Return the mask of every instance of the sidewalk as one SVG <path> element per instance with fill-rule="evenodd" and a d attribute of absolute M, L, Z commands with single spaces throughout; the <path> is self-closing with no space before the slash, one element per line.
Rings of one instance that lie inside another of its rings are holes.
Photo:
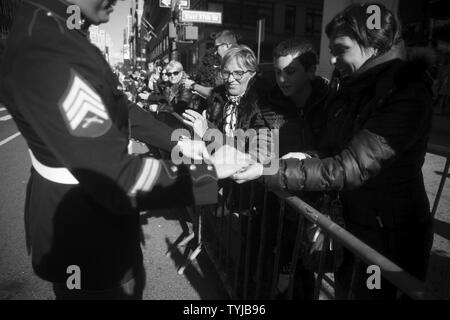
<path fill-rule="evenodd" d="M 178 269 L 192 251 L 193 247 L 176 248 L 171 251 L 171 255 L 167 258 L 166 253 L 169 247 L 185 232 L 184 238 L 192 227 L 191 223 L 183 221 L 188 218 L 184 209 L 150 211 L 141 217 L 145 242 L 142 247 L 144 256 L 144 263 L 146 271 L 146 284 L 143 300 L 221 300 L 228 299 L 228 295 L 223 287 L 219 277 L 205 251 L 202 251 L 192 265 L 187 267 L 182 276 L 177 273 Z M 195 245 L 195 239 L 191 243 Z"/>
<path fill-rule="evenodd" d="M 430 143 L 447 146 L 450 147 L 450 116 L 437 115 L 433 115 L 432 126 L 430 137 Z"/>

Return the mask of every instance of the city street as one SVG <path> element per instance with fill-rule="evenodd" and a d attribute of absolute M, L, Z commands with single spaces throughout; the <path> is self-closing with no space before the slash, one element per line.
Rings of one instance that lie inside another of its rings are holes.
<path fill-rule="evenodd" d="M 49 285 L 36 277 L 32 272 L 30 260 L 26 253 L 23 222 L 23 212 L 26 186 L 29 174 L 30 164 L 26 145 L 15 124 L 2 105 L 0 111 L 0 299 L 54 299 Z M 194 267 L 188 267 L 183 275 L 178 275 L 177 270 L 186 255 L 184 251 L 175 250 L 170 257 L 166 257 L 167 248 L 178 239 L 187 225 L 180 223 L 180 217 L 186 217 L 182 210 L 169 210 L 165 211 L 150 212 L 142 216 L 145 243 L 143 247 L 147 277 L 144 299 L 156 300 L 161 299 L 226 299 L 227 296 L 211 263 L 203 251 Z M 443 298 L 450 299 L 450 181 L 447 181 L 440 202 L 435 222 L 435 236 L 428 279 L 433 290 Z M 430 202 L 433 203 L 442 174 L 445 158 L 427 153 L 426 161 L 423 171 Z M 446 120 L 440 129 L 432 137 L 432 141 L 441 143 L 447 141 Z"/>

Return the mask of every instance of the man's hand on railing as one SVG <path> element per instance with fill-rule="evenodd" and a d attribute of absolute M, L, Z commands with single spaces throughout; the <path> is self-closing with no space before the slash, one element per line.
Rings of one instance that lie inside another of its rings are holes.
<path fill-rule="evenodd" d="M 285 155 L 281 158 L 282 160 L 286 159 L 293 158 L 300 160 L 305 160 L 303 159 L 311 158 L 311 156 L 305 153 L 299 152 L 291 152 Z"/>
<path fill-rule="evenodd" d="M 238 172 L 232 176 L 236 183 L 240 184 L 253 180 L 257 179 L 262 176 L 263 172 L 263 165 L 259 163 L 253 163 L 253 164 L 242 170 Z"/>

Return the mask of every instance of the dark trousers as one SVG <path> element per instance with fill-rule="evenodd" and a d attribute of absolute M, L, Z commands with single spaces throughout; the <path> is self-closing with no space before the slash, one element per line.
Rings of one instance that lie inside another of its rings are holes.
<path fill-rule="evenodd" d="M 378 229 L 376 230 L 353 225 L 348 225 L 348 230 L 357 237 L 399 266 L 404 270 L 414 277 L 422 281 L 426 279 L 429 257 L 433 241 L 432 221 L 431 218 L 428 222 L 394 229 Z M 388 281 L 382 277 L 381 280 L 381 289 L 374 289 L 370 290 L 367 285 L 367 281 L 372 273 L 367 273 L 367 264 L 361 262 L 357 264 L 355 275 L 352 288 L 350 288 L 355 261 L 354 257 L 347 249 L 344 254 L 344 262 L 335 274 L 335 293 L 336 299 L 381 300 L 392 300 L 402 295 L 397 293 L 397 288 Z"/>
<path fill-rule="evenodd" d="M 114 288 L 97 291 L 70 289 L 67 288 L 66 284 L 53 283 L 53 289 L 56 300 L 142 300 L 143 296 L 143 291 L 145 287 L 145 272 L 143 267 L 134 278 L 125 283 Z"/>

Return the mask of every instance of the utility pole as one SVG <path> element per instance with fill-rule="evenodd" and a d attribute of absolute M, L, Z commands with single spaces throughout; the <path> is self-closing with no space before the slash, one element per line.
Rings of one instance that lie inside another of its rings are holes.
<path fill-rule="evenodd" d="M 258 19 L 257 24 L 257 61 L 258 65 L 260 63 L 261 47 L 261 43 L 264 42 L 265 26 L 265 20 L 263 17 L 262 19 Z"/>
<path fill-rule="evenodd" d="M 172 0 L 171 7 L 171 19 L 173 23 L 175 30 L 175 37 L 171 42 L 170 55 L 170 59 L 173 60 L 178 60 L 178 33 L 179 23 L 180 5 L 180 1 L 178 0 Z"/>

